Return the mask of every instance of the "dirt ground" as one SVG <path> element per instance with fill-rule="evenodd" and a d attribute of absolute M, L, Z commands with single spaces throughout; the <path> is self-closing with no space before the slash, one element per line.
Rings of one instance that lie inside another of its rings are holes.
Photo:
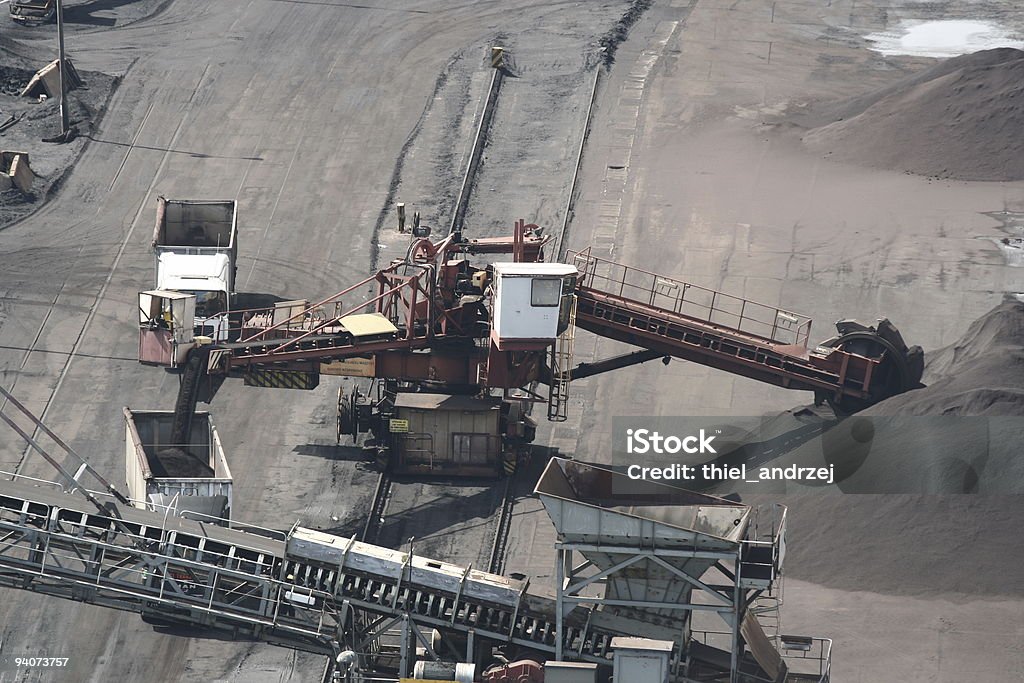
<path fill-rule="evenodd" d="M 68 49 L 78 68 L 122 79 L 94 135 L 58 193 L 29 217 L 0 230 L 0 379 L 114 482 L 124 478 L 122 406 L 167 408 L 177 391 L 177 377 L 137 366 L 135 297 L 153 281 L 149 234 L 157 195 L 237 199 L 239 203 L 239 292 L 313 299 L 363 280 L 381 246 L 373 228 L 391 208 L 388 193 L 429 206 L 430 194 L 447 192 L 463 161 L 466 128 L 472 130 L 477 98 L 489 75 L 485 49 L 494 41 L 545 52 L 516 54 L 521 76 L 503 105 L 558 110 L 566 121 L 579 121 L 590 90 L 576 92 L 599 41 L 629 8 L 629 2 L 612 0 L 581 14 L 576 3 L 477 2 L 458 6 L 429 0 L 398 3 L 292 2 L 277 0 L 225 3 L 178 0 L 148 6 L 153 13 L 105 26 L 69 24 Z M 225 383 L 211 408 L 236 478 L 233 512 L 241 521 L 286 528 L 296 522 L 333 531 L 361 526 L 378 474 L 348 449 L 335 447 L 336 380 L 326 379 L 316 391 L 286 395 Z M 1 636 L 5 652 L 35 652 L 40 644 L 72 659 L 64 672 L 21 671 L 15 680 L 110 681 L 319 680 L 324 660 L 273 647 L 155 632 L 134 616 L 18 593 L 4 598 Z M 462 486 L 441 492 L 424 487 L 397 491 L 386 529 L 388 542 L 403 544 L 411 534 L 452 561 L 476 561 L 489 545 L 489 520 L 474 518 L 494 503 Z M 517 217 L 536 214 L 539 202 L 562 207 L 569 179 L 560 176 L 552 187 L 522 193 L 513 208 L 475 213 L 481 234 L 499 234 Z M 517 177 L 537 168 L 539 154 L 559 164 L 548 176 L 565 175 L 563 141 L 580 133 L 538 126 L 523 168 L 505 182 L 500 194 L 515 193 Z M 15 439 L 0 437 L 0 470 L 50 477 L 49 468 Z M 20 41 L 25 54 L 50 50 L 52 28 L 5 26 L 5 39 Z M 142 4 L 83 3 L 105 17 L 138 11 Z M 548 71 L 561 80 L 549 93 Z M 446 144 L 459 145 L 443 163 Z"/>
<path fill-rule="evenodd" d="M 79 69 L 122 79 L 88 145 L 57 194 L 28 217 L 0 231 L 0 380 L 114 481 L 123 470 L 122 407 L 167 409 L 177 388 L 175 377 L 136 364 L 135 297 L 153 278 L 147 235 L 157 195 L 238 199 L 240 209 L 239 291 L 305 299 L 342 290 L 403 247 L 390 228 L 392 201 L 417 202 L 431 222 L 442 222 L 458 190 L 452 169 L 461 170 L 487 74 L 484 48 L 498 40 L 513 47 L 519 73 L 498 102 L 497 129 L 483 164 L 470 225 L 481 234 L 500 234 L 516 217 L 559 225 L 598 49 L 631 3 L 394 1 L 83 2 L 69 30 L 69 50 Z M 600 89 L 567 245 L 811 315 L 815 340 L 831 336 L 833 319 L 889 317 L 926 352 L 950 344 L 1007 293 L 1024 293 L 1024 270 L 1011 266 L 999 244 L 1011 222 L 993 217 L 1024 212 L 1024 182 L 956 182 L 840 163 L 809 151 L 786 123 L 788 112 L 881 88 L 935 62 L 923 57 L 886 57 L 870 50 L 864 36 L 914 20 L 980 17 L 1024 33 L 1024 21 L 1010 1 L 921 3 L 883 0 L 655 0 L 634 22 Z M 1022 507 L 1019 497 L 793 495 L 783 630 L 833 638 L 835 683 L 941 683 L 1020 680 L 1024 675 L 1024 583 L 1012 537 Z M 337 383 L 326 379 L 316 391 L 288 395 L 226 383 L 211 408 L 233 465 L 236 513 L 244 521 L 285 529 L 298 519 L 315 528 L 352 527 L 365 512 L 377 474 L 333 441 Z M 3 597 L 4 651 L 71 657 L 66 672 L 0 672 L 0 681 L 319 681 L 321 659 L 267 646 L 155 633 L 135 616 L 20 593 Z M 586 461 L 609 462 L 611 418 L 629 414 L 759 416 L 802 406 L 810 397 L 675 361 L 575 382 L 568 424 L 545 426 L 541 441 Z M 506 572 L 529 573 L 537 587 L 552 578 L 554 532 L 535 499 L 523 496 L 515 508 Z M 459 538 L 420 517 L 443 560 L 475 559 L 487 534 L 481 519 L 451 519 Z M 49 477 L 48 468 L 7 435 L 0 438 L 0 470 Z M 19 41 L 19 56 L 51 50 L 52 28 L 4 26 L 4 40 Z M 478 499 L 440 507 L 410 489 L 406 509 L 477 515 Z M 618 346 L 580 334 L 577 360 L 612 355 Z M 417 529 L 389 529 L 396 546 Z"/>
<path fill-rule="evenodd" d="M 0 229 L 25 217 L 39 208 L 59 185 L 84 149 L 115 85 L 115 79 L 105 74 L 94 72 L 80 73 L 84 84 L 68 94 L 68 120 L 75 137 L 68 143 L 45 142 L 61 134 L 61 116 L 58 98 L 50 98 L 41 102 L 37 98 L 21 97 L 6 91 L 0 95 L 0 119 L 6 121 L 15 116 L 13 125 L 0 134 L 0 147 L 7 151 L 27 153 L 35 178 L 30 189 L 27 193 L 13 188 L 0 195 Z M 35 71 L 8 67 L 0 78 L 6 78 L 9 85 L 27 83 Z"/>

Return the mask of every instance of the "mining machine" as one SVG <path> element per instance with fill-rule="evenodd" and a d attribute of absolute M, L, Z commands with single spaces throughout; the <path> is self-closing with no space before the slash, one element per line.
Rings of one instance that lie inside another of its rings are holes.
<path fill-rule="evenodd" d="M 224 343 L 194 334 L 194 303 L 187 294 L 157 290 L 140 293 L 140 362 L 177 369 L 183 374 L 176 405 L 175 432 L 184 443 L 204 379 L 236 375 L 252 386 L 313 389 L 322 374 L 371 379 L 370 391 L 357 387 L 339 391 L 338 438 L 367 436 L 364 445 L 377 459 L 400 472 L 479 476 L 511 471 L 537 427 L 529 408 L 545 402 L 549 421 L 566 420 L 570 381 L 656 359 L 683 359 L 782 387 L 813 392 L 818 403 L 829 402 L 838 413 L 851 413 L 919 385 L 924 362 L 920 347 L 908 347 L 888 319 L 871 326 L 845 319 L 836 324 L 837 334 L 818 344 L 810 344 L 810 317 L 601 258 L 590 249 L 569 253 L 562 263 L 544 262 L 544 248 L 549 240 L 540 227 L 519 220 L 510 238 L 467 239 L 456 232 L 434 242 L 424 230 L 412 240 L 406 255 L 353 286 L 317 302 L 287 301 L 270 308 L 240 312 L 241 324 Z M 635 352 L 572 366 L 575 328 L 638 347 Z M 476 258 L 507 254 L 511 259 L 479 262 Z"/>

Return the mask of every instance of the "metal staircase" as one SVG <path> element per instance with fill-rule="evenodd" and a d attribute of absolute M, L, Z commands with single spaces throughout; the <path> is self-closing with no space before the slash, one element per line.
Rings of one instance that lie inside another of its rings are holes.
<path fill-rule="evenodd" d="M 574 352 L 574 343 L 578 297 L 573 293 L 569 311 L 568 325 L 551 348 L 550 361 L 551 380 L 549 384 L 548 407 L 547 415 L 549 421 L 558 422 L 563 422 L 567 420 L 567 407 L 569 395 L 569 389 Z"/>
<path fill-rule="evenodd" d="M 774 593 L 770 595 L 762 595 L 755 599 L 749 608 L 750 613 L 754 615 L 761 626 L 766 636 L 778 646 L 778 640 L 781 633 L 781 608 L 783 603 L 782 590 L 783 581 L 780 576 Z"/>

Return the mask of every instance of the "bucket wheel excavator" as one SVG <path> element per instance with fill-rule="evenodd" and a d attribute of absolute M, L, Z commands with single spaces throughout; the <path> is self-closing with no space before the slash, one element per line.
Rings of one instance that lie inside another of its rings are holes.
<path fill-rule="evenodd" d="M 845 415 L 855 413 L 883 400 L 920 386 L 924 365 L 923 350 L 918 346 L 908 347 L 896 327 L 887 319 L 882 319 L 874 326 L 868 326 L 854 320 L 842 320 L 836 323 L 838 335 L 819 344 L 821 348 L 833 348 L 851 354 L 877 361 L 867 395 L 862 397 L 843 396 L 838 399 L 827 392 L 816 392 L 816 401 L 827 401 L 838 415 Z"/>
<path fill-rule="evenodd" d="M 837 335 L 818 344 L 810 344 L 810 317 L 604 259 L 588 250 L 568 253 L 565 263 L 545 263 L 543 229 L 517 221 L 512 237 L 471 240 L 455 232 L 436 242 L 423 234 L 414 238 L 407 255 L 354 286 L 314 304 L 304 301 L 283 302 L 272 308 L 231 313 L 241 324 L 226 343 L 194 336 L 188 295 L 157 290 L 140 293 L 140 362 L 182 369 L 183 377 L 176 407 L 175 432 L 184 442 L 203 377 L 239 376 L 252 386 L 312 389 L 323 373 L 374 381 L 369 395 L 358 389 L 340 391 L 338 437 L 368 435 L 367 445 L 378 459 L 400 471 L 476 475 L 508 472 L 536 432 L 530 405 L 544 401 L 550 421 L 566 420 L 570 381 L 656 359 L 684 359 L 781 387 L 813 392 L 818 403 L 828 402 L 840 415 L 852 413 L 920 385 L 924 359 L 920 347 L 908 347 L 888 319 L 871 326 L 847 319 L 837 323 Z M 573 345 L 576 328 L 638 347 L 635 352 L 574 366 Z M 478 264 L 473 257 L 507 253 L 512 259 Z M 548 385 L 547 396 L 537 393 L 540 385 Z"/>

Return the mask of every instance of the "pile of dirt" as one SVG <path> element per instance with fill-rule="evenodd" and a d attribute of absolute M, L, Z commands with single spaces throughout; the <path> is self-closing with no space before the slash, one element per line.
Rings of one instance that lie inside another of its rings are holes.
<path fill-rule="evenodd" d="M 14 66 L 0 65 L 0 94 L 18 97 L 35 74 L 32 71 Z"/>
<path fill-rule="evenodd" d="M 642 16 L 645 11 L 651 7 L 653 0 L 633 0 L 626 11 L 609 31 L 600 38 L 599 45 L 603 50 L 603 61 L 606 67 L 610 67 L 614 62 L 615 54 L 619 45 L 627 39 L 629 31 L 632 27 Z"/>
<path fill-rule="evenodd" d="M 1024 416 L 1024 302 L 1008 294 L 1000 304 L 971 324 L 963 337 L 951 345 L 926 355 L 925 379 L 926 387 L 891 398 L 863 411 L 860 415 L 895 415 Z"/>
<path fill-rule="evenodd" d="M 913 595 L 1024 595 L 1024 545 L 1007 543 L 1006 530 L 1024 526 L 1024 507 L 1021 496 L 997 493 L 1021 490 L 1019 441 L 1024 405 L 1024 303 L 1008 295 L 1000 304 L 974 322 L 956 343 L 926 355 L 925 387 L 888 399 L 850 419 L 866 416 L 896 416 L 900 430 L 881 451 L 873 453 L 856 476 L 865 478 L 876 491 L 902 482 L 902 491 L 927 490 L 933 494 L 847 495 L 800 494 L 789 499 L 791 530 L 800 541 L 790 544 L 786 559 L 794 576 L 838 588 Z M 866 553 L 885 561 L 860 562 Z M 871 470 L 879 474 L 871 484 Z M 972 493 L 977 495 L 934 495 Z"/>
<path fill-rule="evenodd" d="M 786 566 L 787 576 L 839 589 L 911 596 L 938 596 L 954 602 L 961 596 L 981 596 L 988 599 L 1024 595 L 1024 545 L 1009 541 L 1008 530 L 1019 529 L 1024 522 L 1024 505 L 1020 496 L 955 495 L 824 495 L 805 494 L 773 499 L 789 505 Z"/>
<path fill-rule="evenodd" d="M 931 177 L 986 181 L 1010 181 L 1024 178 L 1024 138 L 1019 134 L 1024 128 L 1024 51 L 1011 48 L 999 48 L 951 58 L 884 88 L 818 111 L 812 128 L 802 138 L 806 146 L 831 158 L 874 167 L 903 171 Z"/>
<path fill-rule="evenodd" d="M 151 470 L 156 477 L 209 478 L 214 476 L 214 470 L 205 462 L 192 453 L 178 448 L 168 448 L 157 451 L 155 458 L 150 459 Z"/>
<path fill-rule="evenodd" d="M 42 64 L 34 64 L 8 49 L 0 42 L 0 122 L 8 125 L 0 133 L 0 149 L 26 153 L 35 178 L 29 191 L 24 193 L 14 187 L 0 194 L 0 205 L 4 209 L 0 217 L 0 229 L 24 217 L 39 207 L 47 197 L 59 184 L 85 146 L 89 136 L 93 133 L 117 82 L 117 78 L 98 72 L 80 71 L 84 84 L 68 93 L 68 110 L 70 123 L 77 137 L 69 143 L 59 144 L 43 141 L 57 137 L 61 131 L 61 118 L 58 98 L 48 98 L 42 102 L 37 98 L 19 96 L 21 91 Z"/>

